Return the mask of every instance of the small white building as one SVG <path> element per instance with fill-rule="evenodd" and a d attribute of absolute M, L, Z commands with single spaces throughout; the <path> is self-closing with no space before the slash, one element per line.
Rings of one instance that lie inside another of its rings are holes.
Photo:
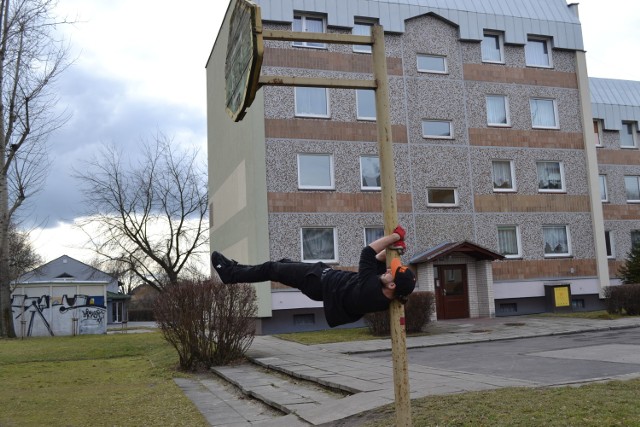
<path fill-rule="evenodd" d="M 31 336 L 49 336 L 95 334 L 105 334 L 107 330 L 107 323 L 119 323 L 126 319 L 126 296 L 118 295 L 118 286 L 117 279 L 105 273 L 68 256 L 64 255 L 19 277 L 13 285 L 11 304 L 16 335 L 20 337 Z"/>

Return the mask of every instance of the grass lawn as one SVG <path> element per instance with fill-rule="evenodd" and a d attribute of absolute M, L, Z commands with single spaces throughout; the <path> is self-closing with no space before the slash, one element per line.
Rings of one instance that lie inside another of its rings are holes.
<path fill-rule="evenodd" d="M 586 385 L 579 387 L 566 387 L 537 389 L 519 388 L 508 388 L 495 391 L 466 393 L 458 395 L 441 396 L 412 400 L 413 427 L 428 426 L 576 426 L 640 426 L 640 406 L 637 401 L 640 394 L 640 380 L 631 380 Z M 393 406 L 388 406 L 379 410 L 373 411 L 351 418 L 351 425 L 374 427 L 393 426 L 395 422 L 395 410 Z"/>
<path fill-rule="evenodd" d="M 0 340 L 0 426 L 77 426 L 92 425 L 207 426 L 208 424 L 197 409 L 172 380 L 176 376 L 185 375 L 175 371 L 178 356 L 157 331 L 152 333 L 35 338 L 23 340 Z"/>
<path fill-rule="evenodd" d="M 581 318 L 601 320 L 611 320 L 630 317 L 624 314 L 610 314 L 605 310 L 600 310 L 598 311 L 570 312 L 571 313 L 543 313 L 534 315 L 534 316 L 545 317 L 560 317 Z"/>

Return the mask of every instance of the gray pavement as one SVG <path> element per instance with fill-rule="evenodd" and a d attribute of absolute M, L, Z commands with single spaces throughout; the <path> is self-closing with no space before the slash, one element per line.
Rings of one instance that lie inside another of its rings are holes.
<path fill-rule="evenodd" d="M 391 358 L 370 358 L 359 354 L 367 352 L 383 352 L 391 349 L 390 339 L 306 346 L 269 336 L 257 336 L 247 354 L 252 363 L 233 367 L 221 367 L 212 369 L 225 382 L 211 383 L 211 379 L 177 380 L 178 384 L 196 404 L 212 426 L 287 426 L 330 425 L 343 419 L 394 402 L 394 390 Z M 611 320 L 595 320 L 554 317 L 522 316 L 490 319 L 469 319 L 435 322 L 427 327 L 428 335 L 407 338 L 407 348 L 419 348 L 579 333 L 634 328 L 640 327 L 640 317 Z M 532 387 L 553 385 L 548 382 L 540 382 L 491 374 L 464 372 L 427 366 L 411 362 L 409 368 L 411 398 L 517 386 Z M 245 405 L 256 405 L 253 401 L 234 395 L 220 395 L 222 386 L 226 387 L 233 383 L 236 391 L 261 401 L 274 410 L 243 409 Z"/>

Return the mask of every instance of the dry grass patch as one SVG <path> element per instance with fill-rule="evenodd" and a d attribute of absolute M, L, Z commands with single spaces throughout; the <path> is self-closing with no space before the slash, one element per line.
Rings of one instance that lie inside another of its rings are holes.
<path fill-rule="evenodd" d="M 71 337 L 35 338 L 24 340 L 0 340 L 0 376 L 2 383 L 0 390 L 0 426 L 37 425 L 58 426 L 95 425 L 151 425 L 204 426 L 208 425 L 197 409 L 172 380 L 174 376 L 184 375 L 175 371 L 177 356 L 174 350 L 164 341 L 159 333 L 99 335 Z"/>

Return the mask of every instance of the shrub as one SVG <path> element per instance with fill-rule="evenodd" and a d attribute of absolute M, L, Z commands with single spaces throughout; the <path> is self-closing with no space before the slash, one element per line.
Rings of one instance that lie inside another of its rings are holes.
<path fill-rule="evenodd" d="M 405 307 L 405 325 L 407 333 L 412 333 L 421 332 L 425 325 L 429 322 L 434 309 L 434 303 L 435 301 L 433 292 L 414 292 L 409 297 Z M 364 320 L 370 331 L 373 335 L 380 336 L 385 336 L 390 334 L 389 311 L 370 313 L 364 316 Z"/>
<path fill-rule="evenodd" d="M 623 312 L 631 316 L 640 315 L 640 284 L 634 283 L 635 284 L 628 283 L 617 286 L 610 286 L 604 289 L 604 293 L 607 311 L 610 314 L 622 314 Z"/>
<path fill-rule="evenodd" d="M 628 254 L 624 264 L 618 269 L 618 274 L 623 284 L 629 284 L 640 283 L 640 244 L 633 246 L 631 250 Z"/>
<path fill-rule="evenodd" d="M 239 284 L 230 286 L 207 280 L 181 282 L 167 287 L 159 296 L 154 311 L 159 326 L 165 338 L 178 352 L 180 367 L 185 370 L 192 370 L 213 365 L 227 364 L 242 357 L 251 344 L 255 333 L 253 317 L 256 313 L 256 295 L 253 286 Z"/>

